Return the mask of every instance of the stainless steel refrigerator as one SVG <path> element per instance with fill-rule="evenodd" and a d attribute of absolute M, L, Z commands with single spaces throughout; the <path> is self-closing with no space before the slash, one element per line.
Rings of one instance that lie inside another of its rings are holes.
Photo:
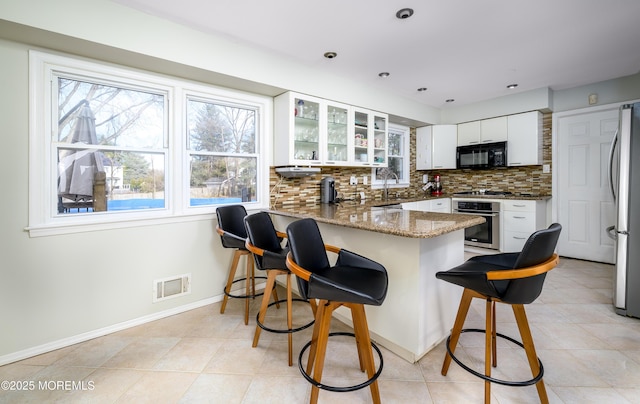
<path fill-rule="evenodd" d="M 609 234 L 615 241 L 616 262 L 614 282 L 614 302 L 615 310 L 618 314 L 640 318 L 640 103 L 623 105 L 620 109 L 620 118 L 618 130 L 611 145 L 609 164 L 609 175 L 610 187 L 616 207 L 616 220 L 615 225 L 607 228 Z"/>

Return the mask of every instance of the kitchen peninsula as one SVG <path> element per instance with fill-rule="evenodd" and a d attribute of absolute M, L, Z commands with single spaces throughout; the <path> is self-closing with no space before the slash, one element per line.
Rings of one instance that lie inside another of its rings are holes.
<path fill-rule="evenodd" d="M 415 362 L 446 337 L 453 324 L 462 289 L 435 279 L 435 273 L 461 264 L 464 260 L 464 229 L 485 222 L 480 216 L 403 210 L 393 206 L 376 206 L 376 202 L 360 204 L 352 203 L 322 204 L 274 208 L 270 211 L 277 229 L 284 230 L 289 223 L 302 218 L 311 217 L 317 221 L 325 243 L 337 246 L 363 255 L 380 263 L 386 267 L 389 277 L 388 293 L 384 305 L 377 307 L 366 307 L 368 323 L 372 337 L 376 342 L 410 362 Z M 351 318 L 346 309 L 342 308 L 335 313 L 338 319 L 351 325 Z"/>

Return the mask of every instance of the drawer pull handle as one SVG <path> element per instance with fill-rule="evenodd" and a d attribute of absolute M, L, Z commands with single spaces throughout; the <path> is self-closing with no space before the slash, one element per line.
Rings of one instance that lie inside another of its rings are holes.
<path fill-rule="evenodd" d="M 517 207 L 526 207 L 526 205 L 522 204 L 515 204 L 512 206 Z"/>
<path fill-rule="evenodd" d="M 524 240 L 527 238 L 522 237 L 518 237 L 514 236 L 513 238 L 519 240 Z"/>
<path fill-rule="evenodd" d="M 525 219 L 525 217 L 519 216 L 513 216 L 514 219 Z"/>

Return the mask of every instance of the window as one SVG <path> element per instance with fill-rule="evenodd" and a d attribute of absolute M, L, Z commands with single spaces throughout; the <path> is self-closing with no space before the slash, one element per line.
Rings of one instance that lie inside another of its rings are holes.
<path fill-rule="evenodd" d="M 30 227 L 31 236 L 91 230 L 95 228 L 122 227 L 162 220 L 183 220 L 187 217 L 213 213 L 217 205 L 233 203 L 255 204 L 257 209 L 268 204 L 268 165 L 262 139 L 269 124 L 268 119 L 259 119 L 271 114 L 271 99 L 103 64 L 32 51 L 30 55 L 31 126 L 30 135 Z"/>
<path fill-rule="evenodd" d="M 389 187 L 405 187 L 409 186 L 410 172 L 410 160 L 410 132 L 408 127 L 390 124 L 388 132 L 388 169 L 399 177 L 397 183 L 395 177 L 389 177 L 387 181 Z M 372 188 L 381 188 L 384 183 L 384 178 L 380 176 L 381 168 L 374 168 L 372 171 Z"/>
<path fill-rule="evenodd" d="M 106 84 L 97 80 L 78 79 L 73 75 L 62 72 L 53 72 L 54 83 L 53 94 L 57 102 L 57 128 L 54 121 L 54 131 L 58 131 L 52 145 L 57 157 L 57 212 L 60 216 L 84 212 L 88 213 L 120 211 L 139 209 L 164 208 L 166 204 L 164 189 L 168 146 L 167 135 L 167 97 L 165 93 L 153 93 L 144 90 Z M 98 190 L 94 187 L 100 171 L 104 173 L 105 186 Z M 95 207 L 98 199 L 104 200 L 100 207 Z"/>
<path fill-rule="evenodd" d="M 221 104 L 211 101 L 188 99 L 187 104 L 188 134 L 188 146 L 190 158 L 190 189 L 191 196 L 190 205 L 195 206 L 225 202 L 255 201 L 257 161 L 255 129 L 256 123 L 256 110 Z"/>

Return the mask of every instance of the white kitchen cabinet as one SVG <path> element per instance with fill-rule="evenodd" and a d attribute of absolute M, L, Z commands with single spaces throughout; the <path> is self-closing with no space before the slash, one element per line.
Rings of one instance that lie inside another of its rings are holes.
<path fill-rule="evenodd" d="M 502 210 L 501 214 L 502 226 L 501 252 L 517 252 L 521 251 L 526 241 L 533 232 L 541 229 L 546 228 L 546 201 L 524 200 L 508 200 L 502 202 Z"/>
<path fill-rule="evenodd" d="M 402 203 L 402 209 L 407 210 L 412 210 L 428 212 L 432 212 L 451 213 L 451 198 L 438 198 L 436 199 L 432 199 L 412 202 Z"/>
<path fill-rule="evenodd" d="M 354 158 L 349 165 L 357 166 L 380 167 L 386 167 L 388 164 L 388 153 L 387 149 L 388 141 L 388 116 L 380 113 L 364 109 L 353 107 L 353 140 L 352 153 Z"/>
<path fill-rule="evenodd" d="M 326 132 L 320 123 L 326 120 L 325 101 L 321 99 L 305 95 L 288 92 L 275 98 L 274 103 L 275 118 L 274 123 L 274 165 L 321 165 L 324 159 L 323 150 L 326 143 Z"/>
<path fill-rule="evenodd" d="M 474 121 L 470 122 L 462 123 L 457 125 L 457 145 L 460 146 L 471 145 L 480 143 L 480 134 L 481 126 L 480 121 Z"/>
<path fill-rule="evenodd" d="M 469 122 L 458 124 L 457 145 L 460 146 L 507 141 L 508 133 L 508 129 L 507 116 L 499 117 Z"/>
<path fill-rule="evenodd" d="M 451 213 L 452 209 L 452 202 L 451 198 L 440 198 L 434 199 L 429 200 L 430 204 L 430 210 L 428 211 L 434 212 L 447 213 Z"/>
<path fill-rule="evenodd" d="M 274 125 L 274 166 L 294 165 L 315 166 L 328 166 L 387 167 L 388 119 L 387 115 L 319 98 L 291 92 L 287 92 L 275 98 L 274 103 L 275 116 Z"/>
<path fill-rule="evenodd" d="M 416 170 L 445 169 L 456 169 L 457 125 L 433 125 L 431 126 L 421 127 L 416 129 Z"/>
<path fill-rule="evenodd" d="M 507 141 L 508 137 L 508 121 L 506 116 L 505 116 L 481 120 L 480 143 L 492 143 L 496 142 Z"/>
<path fill-rule="evenodd" d="M 542 122 L 542 113 L 538 111 L 533 111 L 525 113 L 512 115 L 508 116 L 508 143 L 507 156 L 508 166 L 542 165 L 543 159 Z"/>

